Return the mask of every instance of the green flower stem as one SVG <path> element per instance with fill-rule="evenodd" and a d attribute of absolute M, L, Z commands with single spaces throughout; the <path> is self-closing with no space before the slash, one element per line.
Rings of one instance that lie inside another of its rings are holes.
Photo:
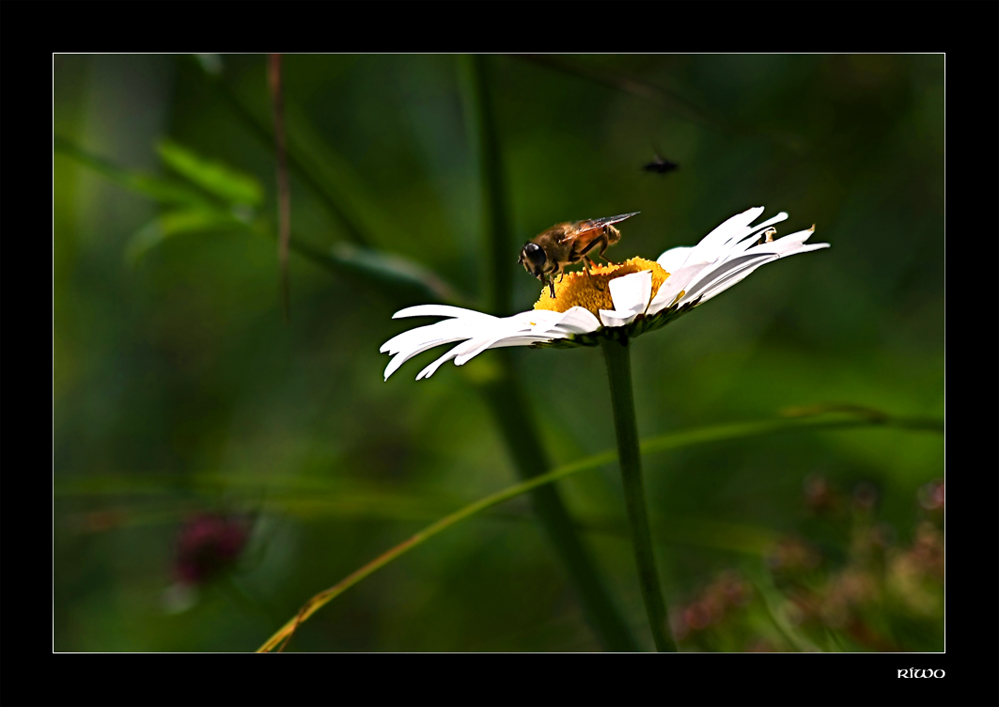
<path fill-rule="evenodd" d="M 619 459 L 626 503 L 642 594 L 657 651 L 677 652 L 677 647 L 669 632 L 666 606 L 663 597 L 655 562 L 645 503 L 638 435 L 633 397 L 628 340 L 618 341 L 607 338 L 601 344 L 604 352 L 608 373 Z"/>

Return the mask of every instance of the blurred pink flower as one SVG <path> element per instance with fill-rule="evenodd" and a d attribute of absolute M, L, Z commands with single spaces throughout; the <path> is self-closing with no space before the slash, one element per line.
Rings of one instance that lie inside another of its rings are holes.
<path fill-rule="evenodd" d="M 249 530 L 245 522 L 239 519 L 216 514 L 203 513 L 193 517 L 181 528 L 178 539 L 175 569 L 180 582 L 190 585 L 202 584 L 233 566 L 245 547 L 249 534 Z"/>

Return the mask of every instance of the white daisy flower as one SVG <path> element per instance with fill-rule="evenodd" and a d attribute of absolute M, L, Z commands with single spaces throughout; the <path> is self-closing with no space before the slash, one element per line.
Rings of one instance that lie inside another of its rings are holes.
<path fill-rule="evenodd" d="M 815 227 L 775 239 L 772 225 L 789 218 L 784 211 L 761 223 L 751 225 L 765 210 L 756 206 L 725 221 L 692 247 L 677 247 L 666 251 L 654 262 L 635 257 L 621 264 L 591 267 L 592 278 L 581 272 L 566 273 L 564 279 L 556 284 L 556 298 L 551 298 L 545 286 L 534 309 L 504 318 L 453 306 L 432 304 L 409 307 L 396 312 L 392 317 L 440 316 L 448 319 L 401 333 L 383 344 L 379 351 L 393 356 L 384 373 L 386 379 L 410 358 L 439 345 L 461 342 L 417 374 L 417 380 L 429 377 L 444 363 L 453 359 L 459 367 L 487 349 L 509 346 L 554 346 L 597 345 L 600 337 L 630 337 L 662 326 L 741 281 L 760 266 L 786 256 L 828 247 L 829 243 L 805 244 Z"/>

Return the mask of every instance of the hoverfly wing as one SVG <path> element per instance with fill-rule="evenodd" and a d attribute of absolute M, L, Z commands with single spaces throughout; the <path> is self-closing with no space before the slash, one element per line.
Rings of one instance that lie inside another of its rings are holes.
<path fill-rule="evenodd" d="M 629 213 L 596 219 L 590 219 L 579 222 L 577 229 L 561 238 L 558 243 L 565 243 L 600 229 L 605 226 L 625 220 L 640 213 L 641 212 L 631 212 Z"/>
<path fill-rule="evenodd" d="M 613 224 L 627 219 L 640 213 L 641 212 L 632 212 L 630 213 L 597 219 L 590 219 L 588 228 L 595 227 L 599 227 L 604 225 Z"/>

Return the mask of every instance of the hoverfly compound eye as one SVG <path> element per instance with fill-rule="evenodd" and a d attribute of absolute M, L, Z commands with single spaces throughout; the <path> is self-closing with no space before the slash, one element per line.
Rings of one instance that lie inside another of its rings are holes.
<path fill-rule="evenodd" d="M 538 245 L 534 243 L 527 243 L 524 248 L 524 253 L 527 259 L 536 270 L 541 270 L 544 266 L 547 259 L 544 250 Z"/>

